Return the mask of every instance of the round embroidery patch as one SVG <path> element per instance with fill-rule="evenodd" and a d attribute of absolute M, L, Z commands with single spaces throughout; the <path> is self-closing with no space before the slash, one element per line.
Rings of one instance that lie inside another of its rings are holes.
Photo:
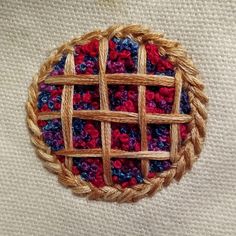
<path fill-rule="evenodd" d="M 205 105 L 208 99 L 203 92 L 204 85 L 199 78 L 197 71 L 179 43 L 166 39 L 162 35 L 151 32 L 142 26 L 134 25 L 126 26 L 113 26 L 104 31 L 96 31 L 74 39 L 58 48 L 41 67 L 38 74 L 34 78 L 29 90 L 29 98 L 27 104 L 27 119 L 29 127 L 32 132 L 32 140 L 40 157 L 48 169 L 58 174 L 59 181 L 66 186 L 71 188 L 74 193 L 80 195 L 87 195 L 89 199 L 100 199 L 108 201 L 129 202 L 134 202 L 145 196 L 149 196 L 168 184 L 174 179 L 179 180 L 187 169 L 191 168 L 193 163 L 199 155 L 205 134 L 205 125 L 207 117 Z"/>

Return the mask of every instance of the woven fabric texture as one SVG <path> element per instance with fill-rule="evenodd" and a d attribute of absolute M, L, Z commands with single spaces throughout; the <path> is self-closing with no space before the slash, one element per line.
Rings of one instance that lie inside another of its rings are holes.
<path fill-rule="evenodd" d="M 0 235 L 139 235 L 236 235 L 236 172 L 235 151 L 236 143 L 236 102 L 236 69 L 235 65 L 236 45 L 235 0 L 217 1 L 194 1 L 190 0 L 180 1 L 156 0 L 144 1 L 105 1 L 100 0 L 92 1 L 85 0 L 77 1 L 42 1 L 0 0 L 0 43 L 1 51 L 0 82 L 0 151 Z M 207 139 L 201 156 L 190 173 L 184 176 L 180 183 L 171 185 L 151 198 L 144 199 L 135 204 L 119 204 L 90 201 L 74 196 L 57 182 L 56 176 L 43 169 L 30 141 L 25 119 L 26 114 L 24 105 L 27 98 L 27 90 L 33 75 L 52 49 L 71 38 L 98 28 L 104 29 L 115 23 L 137 23 L 149 26 L 153 31 L 164 32 L 168 38 L 180 40 L 201 72 L 210 101 L 208 106 L 209 114 Z"/>

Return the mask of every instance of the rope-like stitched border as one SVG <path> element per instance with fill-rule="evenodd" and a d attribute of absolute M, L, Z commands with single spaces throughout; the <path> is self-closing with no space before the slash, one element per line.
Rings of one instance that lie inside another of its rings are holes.
<path fill-rule="evenodd" d="M 203 92 L 204 86 L 198 76 L 198 72 L 194 67 L 191 60 L 187 56 L 185 50 L 181 47 L 179 43 L 165 39 L 162 35 L 150 32 L 149 30 L 139 25 L 117 25 L 111 27 L 104 31 L 94 31 L 64 44 L 55 51 L 41 67 L 38 73 L 34 76 L 33 81 L 29 88 L 29 97 L 26 105 L 27 115 L 27 122 L 29 127 L 32 132 L 31 140 L 36 147 L 38 155 L 43 161 L 45 167 L 49 170 L 58 174 L 58 180 L 65 186 L 72 188 L 73 193 L 84 196 L 85 194 L 90 199 L 123 202 L 134 202 L 146 196 L 150 196 L 163 187 L 169 185 L 173 179 L 179 180 L 188 169 L 191 169 L 193 162 L 197 159 L 202 147 L 203 140 L 205 136 L 207 114 L 205 105 L 209 100 Z M 157 44 L 162 55 L 168 54 L 171 61 L 181 70 L 183 83 L 183 87 L 187 89 L 189 94 L 191 109 L 191 115 L 193 118 L 188 125 L 190 132 L 187 139 L 179 152 L 175 163 L 170 170 L 161 173 L 155 178 L 149 180 L 145 179 L 143 184 L 140 184 L 133 187 L 122 189 L 119 185 L 111 186 L 107 186 L 100 188 L 95 187 L 88 182 L 84 181 L 78 176 L 73 175 L 69 168 L 59 162 L 55 155 L 51 154 L 50 148 L 43 142 L 41 132 L 37 124 L 38 116 L 37 107 L 38 87 L 38 83 L 44 80 L 50 71 L 52 67 L 60 58 L 62 54 L 72 53 L 74 45 L 87 43 L 93 39 L 111 38 L 116 35 L 118 37 L 130 37 L 143 44 L 150 42 Z"/>

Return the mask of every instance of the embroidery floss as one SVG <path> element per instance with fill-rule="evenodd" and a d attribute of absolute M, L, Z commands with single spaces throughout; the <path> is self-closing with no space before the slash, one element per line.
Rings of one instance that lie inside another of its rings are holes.
<path fill-rule="evenodd" d="M 28 121 L 29 127 L 32 131 L 32 139 L 47 167 L 58 174 L 59 180 L 64 185 L 72 188 L 73 192 L 79 195 L 87 195 L 91 199 L 99 199 L 122 202 L 134 202 L 145 196 L 150 196 L 163 186 L 167 186 L 174 178 L 179 180 L 187 169 L 190 169 L 194 161 L 201 151 L 201 144 L 205 136 L 206 108 L 207 98 L 203 92 L 204 84 L 197 78 L 198 73 L 178 43 L 166 39 L 141 26 L 135 25 L 128 26 L 114 26 L 104 31 L 96 31 L 75 39 L 63 45 L 44 63 L 29 89 L 29 99 L 27 103 Z"/>

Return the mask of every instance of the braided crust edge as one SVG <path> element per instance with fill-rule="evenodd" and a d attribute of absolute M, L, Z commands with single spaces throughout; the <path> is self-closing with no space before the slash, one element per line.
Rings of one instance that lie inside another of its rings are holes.
<path fill-rule="evenodd" d="M 193 164 L 198 158 L 204 140 L 206 128 L 207 113 L 205 105 L 209 100 L 203 92 L 204 86 L 198 75 L 198 71 L 194 68 L 193 63 L 179 43 L 163 38 L 163 35 L 150 32 L 150 30 L 139 25 L 115 25 L 104 31 L 95 31 L 74 39 L 64 44 L 53 52 L 34 77 L 32 83 L 29 88 L 29 93 L 28 100 L 26 104 L 27 118 L 28 126 L 31 132 L 31 138 L 32 142 L 36 147 L 36 151 L 38 155 L 42 160 L 45 167 L 50 171 L 57 174 L 59 182 L 65 186 L 71 188 L 73 193 L 82 196 L 86 196 L 90 199 L 98 200 L 124 202 L 135 202 L 146 196 L 151 196 L 156 192 L 164 187 L 168 186 L 174 179 L 179 181 L 186 171 L 191 169 Z M 38 83 L 44 80 L 55 63 L 59 60 L 62 53 L 68 53 L 73 51 L 73 46 L 77 44 L 83 44 L 88 42 L 93 39 L 100 39 L 104 37 L 111 38 L 114 36 L 123 37 L 129 36 L 140 43 L 151 42 L 159 45 L 159 50 L 162 55 L 168 54 L 170 60 L 182 71 L 183 87 L 187 89 L 190 101 L 192 120 L 188 125 L 189 133 L 186 140 L 180 149 L 177 161 L 173 164 L 171 169 L 159 174 L 155 178 L 149 179 L 145 179 L 144 183 L 131 187 L 123 189 L 119 185 L 109 186 L 98 188 L 86 181 L 82 180 L 80 176 L 76 176 L 52 154 L 50 149 L 43 141 L 41 132 L 37 124 L 37 112 Z"/>

